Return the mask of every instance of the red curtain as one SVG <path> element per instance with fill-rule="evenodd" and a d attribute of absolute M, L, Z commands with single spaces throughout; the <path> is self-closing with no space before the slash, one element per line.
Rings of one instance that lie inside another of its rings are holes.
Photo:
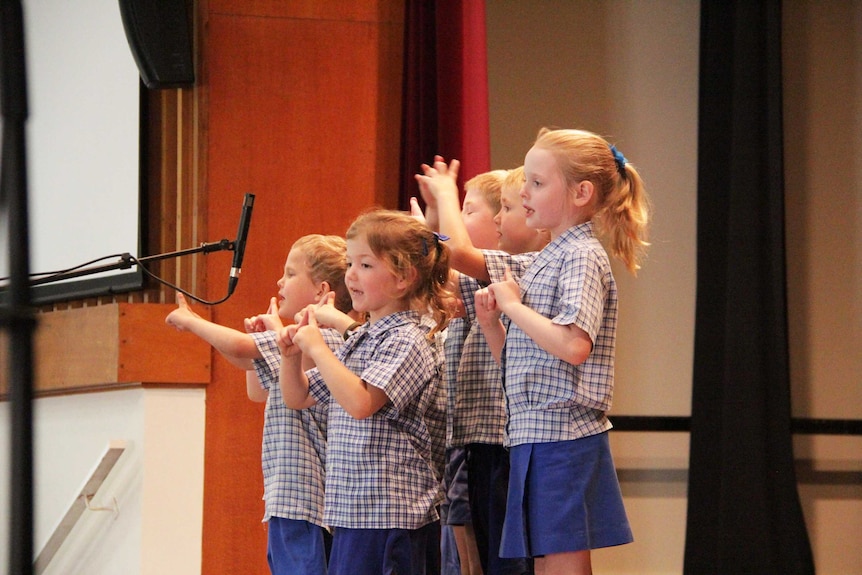
<path fill-rule="evenodd" d="M 410 197 L 418 194 L 414 176 L 422 163 L 430 163 L 436 153 L 450 160 L 454 158 L 461 160 L 461 182 L 490 169 L 490 150 L 485 13 L 485 1 L 446 0 L 426 1 L 408 0 L 405 13 L 403 116 L 401 160 L 401 188 L 399 194 L 399 209 L 408 209 Z"/>

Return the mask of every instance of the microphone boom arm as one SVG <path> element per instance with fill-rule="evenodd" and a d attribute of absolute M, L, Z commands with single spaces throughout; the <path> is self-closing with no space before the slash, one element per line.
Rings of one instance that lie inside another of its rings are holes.
<path fill-rule="evenodd" d="M 30 281 L 30 286 L 42 285 L 114 270 L 129 269 L 135 265 L 199 253 L 205 254 L 220 251 L 235 251 L 235 243 L 223 238 L 220 242 L 210 243 L 202 243 L 198 248 L 191 248 L 160 254 L 138 258 L 134 258 L 128 253 L 122 254 L 118 262 L 62 272 Z"/>

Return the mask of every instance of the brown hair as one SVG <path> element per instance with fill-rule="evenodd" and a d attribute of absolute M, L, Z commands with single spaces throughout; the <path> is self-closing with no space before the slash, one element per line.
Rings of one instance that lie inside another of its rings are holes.
<path fill-rule="evenodd" d="M 431 314 L 436 324 L 428 335 L 432 337 L 437 332 L 445 328 L 451 316 L 450 305 L 452 295 L 447 287 L 450 251 L 427 226 L 408 214 L 398 211 L 378 209 L 359 216 L 351 225 L 346 234 L 347 240 L 363 236 L 376 257 L 385 262 L 396 275 L 405 277 L 412 268 L 416 273 L 415 281 L 405 295 L 412 309 Z"/>
<path fill-rule="evenodd" d="M 633 274 L 640 268 L 640 261 L 648 244 L 646 240 L 650 213 L 650 203 L 642 180 L 635 167 L 620 155 L 616 156 L 608 142 L 602 137 L 587 131 L 568 129 L 553 130 L 544 127 L 538 134 L 534 147 L 544 149 L 553 154 L 569 189 L 585 180 L 592 182 L 597 194 L 596 210 L 593 216 L 598 233 L 608 238 L 612 254 L 623 262 Z"/>
<path fill-rule="evenodd" d="M 347 314 L 352 310 L 352 301 L 345 284 L 344 278 L 347 268 L 345 239 L 339 236 L 332 235 L 310 234 L 300 238 L 293 244 L 292 249 L 298 249 L 303 253 L 310 277 L 316 283 L 326 281 L 335 295 L 334 307 Z"/>

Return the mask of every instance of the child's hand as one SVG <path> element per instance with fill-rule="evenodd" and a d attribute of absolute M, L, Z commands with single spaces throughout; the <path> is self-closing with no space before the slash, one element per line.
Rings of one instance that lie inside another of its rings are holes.
<path fill-rule="evenodd" d="M 298 324 L 296 324 L 296 330 L 291 337 L 293 343 L 301 349 L 303 353 L 310 355 L 313 349 L 317 346 L 322 346 L 327 347 L 319 328 L 314 308 L 309 308 L 303 320 Z"/>
<path fill-rule="evenodd" d="M 505 313 L 509 306 L 516 304 L 520 304 L 520 291 L 518 283 L 513 279 L 508 266 L 505 271 L 504 281 L 491 284 L 486 288 L 493 299 L 496 307 Z"/>
<path fill-rule="evenodd" d="M 410 197 L 410 215 L 422 223 L 427 224 L 426 218 L 420 206 L 416 197 Z"/>
<path fill-rule="evenodd" d="M 436 208 L 438 199 L 445 195 L 454 196 L 457 200 L 459 196 L 457 180 L 460 164 L 459 160 L 453 159 L 448 166 L 443 157 L 437 155 L 432 166 L 423 163 L 421 167 L 423 173 L 415 175 L 423 199 L 429 207 Z"/>
<path fill-rule="evenodd" d="M 186 331 L 190 323 L 196 319 L 200 319 L 200 316 L 191 309 L 183 294 L 178 292 L 176 295 L 176 300 L 178 308 L 172 311 L 165 319 L 166 324 L 174 327 L 179 331 Z"/>
<path fill-rule="evenodd" d="M 487 331 L 488 326 L 500 320 L 501 312 L 496 303 L 493 293 L 487 288 L 482 288 L 475 293 L 475 300 L 476 318 L 482 328 Z"/>
<path fill-rule="evenodd" d="M 276 297 L 271 297 L 269 308 L 266 313 L 253 316 L 244 320 L 244 327 L 247 333 L 252 333 L 268 331 L 277 331 L 284 327 L 278 312 L 278 305 Z"/>
<path fill-rule="evenodd" d="M 276 341 L 278 347 L 281 355 L 284 357 L 290 357 L 300 355 L 302 350 L 295 344 L 293 340 L 298 327 L 296 324 L 284 327 L 277 332 Z"/>
<path fill-rule="evenodd" d="M 344 326 L 349 325 L 353 323 L 353 318 L 336 308 L 334 304 L 335 300 L 335 292 L 330 291 L 322 296 L 318 303 L 307 307 L 306 310 L 313 309 L 316 322 L 319 327 L 324 327 L 333 328 L 343 332 Z"/>

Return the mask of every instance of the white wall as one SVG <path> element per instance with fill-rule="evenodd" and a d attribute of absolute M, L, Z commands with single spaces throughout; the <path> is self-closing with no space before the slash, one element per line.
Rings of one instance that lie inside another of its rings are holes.
<path fill-rule="evenodd" d="M 123 440 L 128 448 L 91 503 L 95 507 L 116 507 L 117 512 L 87 510 L 45 573 L 68 575 L 162 574 L 172 572 L 187 574 L 199 573 L 202 523 L 205 390 L 199 389 L 137 388 L 36 399 L 34 403 L 34 546 L 37 556 L 80 492 L 112 441 Z M 6 440 L 0 446 L 0 469 L 10 469 L 10 403 L 0 403 L 0 427 Z M 9 516 L 4 513 L 0 531 L 0 574 L 8 571 Z M 0 500 L 9 501 L 9 474 L 5 472 L 0 479 Z"/>

